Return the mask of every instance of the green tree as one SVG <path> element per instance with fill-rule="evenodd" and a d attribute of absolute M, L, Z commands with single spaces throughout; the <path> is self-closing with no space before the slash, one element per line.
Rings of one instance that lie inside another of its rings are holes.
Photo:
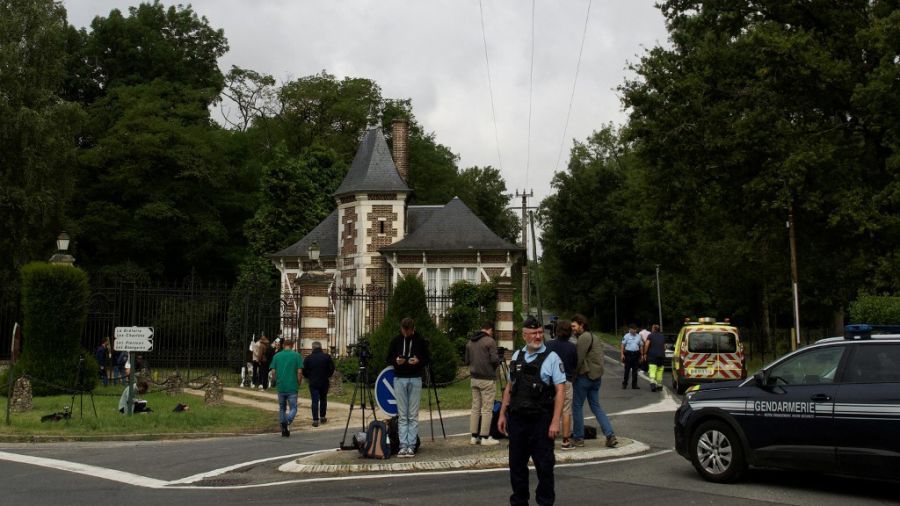
<path fill-rule="evenodd" d="M 488 166 L 483 168 L 475 166 L 465 169 L 459 173 L 457 185 L 457 194 L 484 223 L 500 237 L 512 243 L 516 243 L 521 233 L 521 221 L 509 207 L 506 184 L 498 169 Z"/>
<path fill-rule="evenodd" d="M 453 284 L 450 289 L 450 295 L 452 303 L 447 315 L 447 331 L 448 337 L 453 344 L 458 357 L 463 357 L 466 344 L 471 333 L 480 329 L 482 322 L 495 322 L 497 300 L 496 287 L 494 283 L 484 283 L 477 285 L 464 281 L 460 281 Z"/>
<path fill-rule="evenodd" d="M 0 132 L 0 254 L 0 283 L 16 283 L 15 274 L 20 266 L 32 260 L 49 256 L 53 239 L 67 223 L 64 210 L 74 190 L 74 166 L 76 142 L 83 116 L 80 106 L 60 99 L 65 77 L 67 28 L 65 10 L 61 4 L 48 0 L 1 0 L 0 5 Z"/>
<path fill-rule="evenodd" d="M 790 313 L 790 298 L 785 221 L 793 213 L 799 246 L 802 311 L 813 325 L 831 326 L 860 288 L 876 280 L 875 271 L 882 262 L 888 272 L 896 257 L 897 176 L 891 165 L 894 150 L 886 132 L 896 85 L 882 78 L 894 72 L 895 43 L 888 43 L 897 17 L 894 3 L 858 1 L 820 4 L 813 10 L 803 1 L 706 2 L 675 0 L 660 3 L 671 35 L 672 46 L 652 48 L 633 69 L 638 77 L 622 86 L 624 102 L 631 112 L 625 138 L 643 161 L 639 178 L 645 205 L 641 209 L 642 232 L 654 221 L 658 224 L 656 239 L 681 257 L 659 263 L 675 263 L 686 285 L 702 286 L 707 299 L 699 304 L 733 309 L 768 330 L 773 308 L 786 319 Z M 649 246 L 648 236 L 643 234 L 638 244 Z"/>
<path fill-rule="evenodd" d="M 424 286 L 421 280 L 414 276 L 404 276 L 399 280 L 392 293 L 384 319 L 372 335 L 370 341 L 373 358 L 371 366 L 377 371 L 388 365 L 387 357 L 390 341 L 400 333 L 400 323 L 403 318 L 409 317 L 414 319 L 417 332 L 428 341 L 432 360 L 431 368 L 436 383 L 446 383 L 451 381 L 457 376 L 458 358 L 447 336 L 437 328 L 428 311 Z"/>
<path fill-rule="evenodd" d="M 79 218 L 81 260 L 90 267 L 115 266 L 130 261 L 157 276 L 180 279 L 196 267 L 201 276 L 231 279 L 238 252 L 244 247 L 239 227 L 248 214 L 245 188 L 254 184 L 228 157 L 229 133 L 210 125 L 205 92 L 160 79 L 147 84 L 116 87 L 89 107 L 91 144 L 80 153 L 80 180 L 82 187 L 72 213 Z"/>
<path fill-rule="evenodd" d="M 244 228 L 254 254 L 261 255 L 271 253 L 299 240 L 322 221 L 333 209 L 335 204 L 332 195 L 337 188 L 346 170 L 343 162 L 339 160 L 335 151 L 316 144 L 304 150 L 300 156 L 291 157 L 282 143 L 276 150 L 273 160 L 265 167 L 260 182 L 260 205 L 254 217 L 246 223 Z"/>

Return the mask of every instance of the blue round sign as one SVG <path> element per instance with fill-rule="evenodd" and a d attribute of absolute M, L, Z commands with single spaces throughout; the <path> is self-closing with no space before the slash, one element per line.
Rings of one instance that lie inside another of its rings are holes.
<path fill-rule="evenodd" d="M 376 380 L 375 391 L 375 396 L 377 404 L 382 411 L 390 416 L 394 416 L 398 414 L 397 404 L 393 386 L 394 380 L 394 369 L 391 365 L 380 372 Z"/>

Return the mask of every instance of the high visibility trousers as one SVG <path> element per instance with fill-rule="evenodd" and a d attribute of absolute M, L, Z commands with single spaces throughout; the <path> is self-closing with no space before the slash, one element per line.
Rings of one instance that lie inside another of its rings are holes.
<path fill-rule="evenodd" d="M 662 359 L 654 360 L 655 359 L 650 359 L 648 375 L 651 378 L 651 382 L 661 386 L 663 382 L 663 374 L 664 368 Z"/>

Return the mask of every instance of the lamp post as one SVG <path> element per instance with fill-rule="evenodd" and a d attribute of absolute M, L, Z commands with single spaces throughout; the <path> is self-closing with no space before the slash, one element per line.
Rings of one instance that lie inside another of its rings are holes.
<path fill-rule="evenodd" d="M 73 265 L 75 260 L 73 256 L 67 253 L 70 242 L 70 236 L 63 230 L 56 239 L 57 251 L 48 261 L 53 264 Z"/>
<path fill-rule="evenodd" d="M 307 250 L 309 259 L 317 263 L 317 267 L 321 267 L 320 256 L 320 247 L 317 241 L 313 241 L 310 245 Z"/>

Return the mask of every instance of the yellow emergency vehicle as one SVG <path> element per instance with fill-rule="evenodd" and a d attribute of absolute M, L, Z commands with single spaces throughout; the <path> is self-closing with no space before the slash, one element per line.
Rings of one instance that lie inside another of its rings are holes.
<path fill-rule="evenodd" d="M 744 379 L 746 375 L 744 352 L 738 329 L 727 320 L 718 323 L 715 318 L 705 317 L 694 321 L 686 320 L 676 339 L 672 363 L 673 389 L 681 395 L 691 386 L 703 383 Z"/>

